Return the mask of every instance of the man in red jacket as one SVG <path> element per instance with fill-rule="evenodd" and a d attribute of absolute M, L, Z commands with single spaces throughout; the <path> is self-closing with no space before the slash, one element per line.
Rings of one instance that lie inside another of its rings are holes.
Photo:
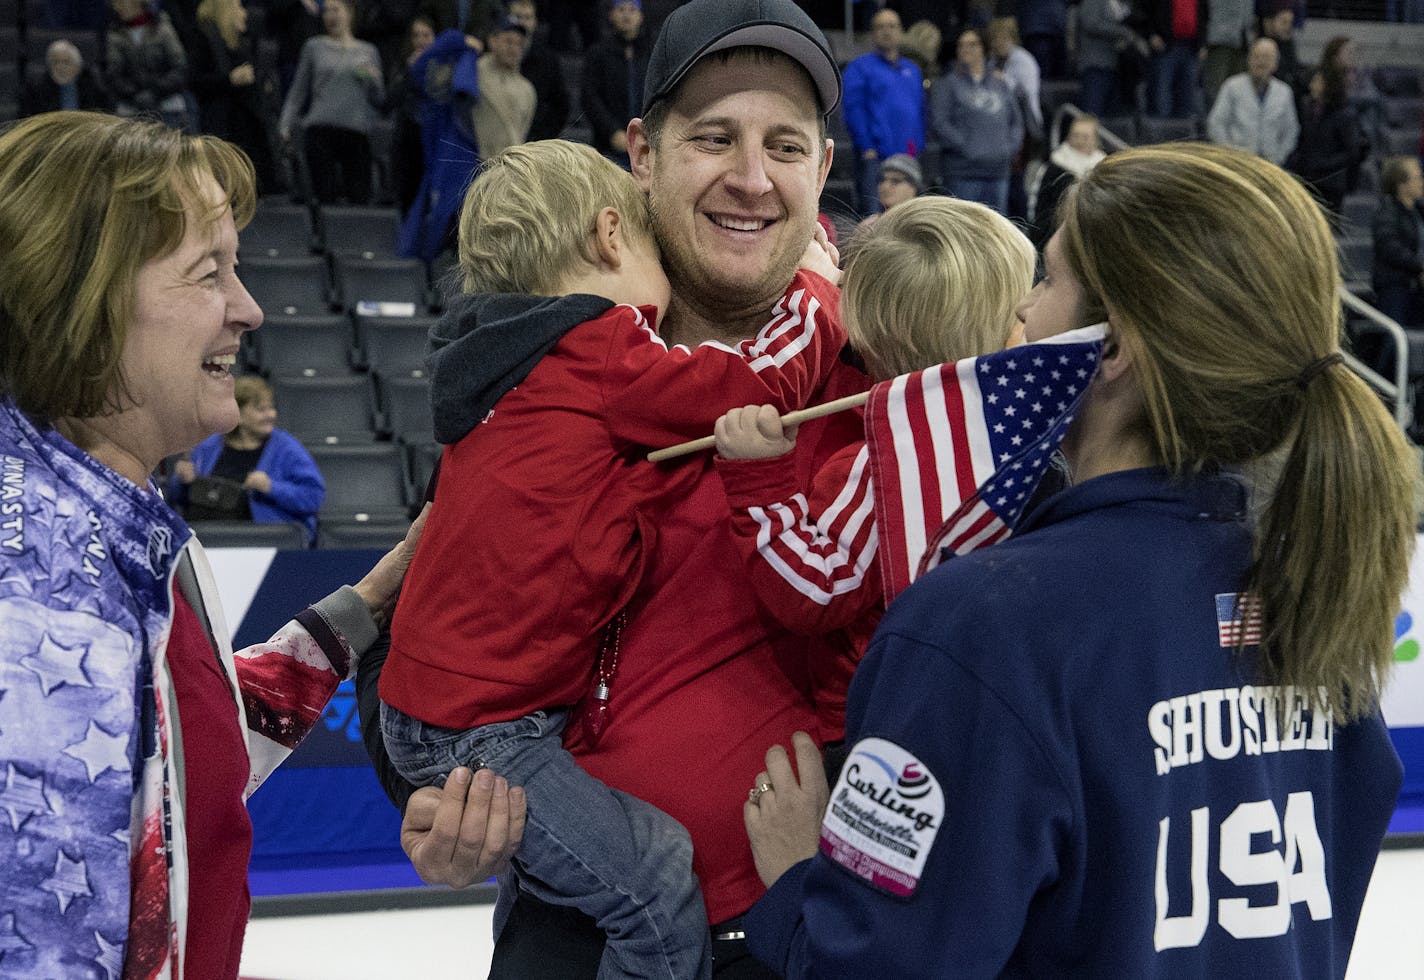
<path fill-rule="evenodd" d="M 776 627 L 761 611 L 740 569 L 723 488 L 706 453 L 672 465 L 692 468 L 689 490 L 658 526 L 658 543 L 627 605 L 614 684 L 615 711 L 597 742 L 575 725 L 565 743 L 589 773 L 664 810 L 687 826 L 712 928 L 714 973 L 720 978 L 771 976 L 744 952 L 739 919 L 762 892 L 741 822 L 748 777 L 763 768 L 767 745 L 787 744 L 794 730 L 816 730 L 808 669 L 813 643 Z M 732 344 L 755 335 L 789 281 L 815 226 L 819 195 L 832 161 L 824 120 L 840 99 L 839 74 L 821 31 L 791 0 L 694 0 L 671 14 L 652 50 L 641 115 L 627 126 L 632 173 L 649 196 L 654 226 L 674 295 L 660 331 L 669 344 Z M 491 977 L 594 977 L 603 938 L 592 923 L 519 895 L 497 941 Z M 836 450 L 859 436 L 857 420 L 834 416 L 800 428 L 797 463 L 805 479 Z M 427 879 L 466 884 L 489 870 L 474 863 L 452 874 L 449 861 L 418 854 L 415 866 Z M 866 387 L 861 371 L 843 366 L 810 401 L 819 403 Z M 440 792 L 425 788 L 412 801 L 406 830 L 428 819 Z"/>

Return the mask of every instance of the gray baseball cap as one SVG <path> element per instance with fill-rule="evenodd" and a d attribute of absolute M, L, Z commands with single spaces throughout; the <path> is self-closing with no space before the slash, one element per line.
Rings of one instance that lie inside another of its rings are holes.
<path fill-rule="evenodd" d="M 709 54 L 741 46 L 762 47 L 782 52 L 802 66 L 809 74 L 817 92 L 822 113 L 829 114 L 840 101 L 841 81 L 839 69 L 823 34 L 807 13 L 790 0 L 694 0 L 674 10 L 664 23 L 654 45 L 647 68 L 643 104 L 644 115 L 656 100 L 668 95 L 701 58 Z"/>

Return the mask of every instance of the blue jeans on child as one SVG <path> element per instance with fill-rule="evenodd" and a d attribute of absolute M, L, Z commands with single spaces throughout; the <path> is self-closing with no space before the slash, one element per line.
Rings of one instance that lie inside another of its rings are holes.
<path fill-rule="evenodd" d="M 691 869 L 692 844 L 684 827 L 645 801 L 611 788 L 585 773 L 563 747 L 560 736 L 567 718 L 563 712 L 539 712 L 511 721 L 460 731 L 426 724 L 382 703 L 381 727 L 390 759 L 405 778 L 419 786 L 441 784 L 453 767 L 487 768 L 527 791 L 528 813 L 524 837 L 513 861 L 518 886 L 549 903 L 574 907 L 593 917 L 609 937 L 598 973 L 599 980 L 636 977 L 675 980 L 710 977 L 710 941 L 704 904 Z"/>

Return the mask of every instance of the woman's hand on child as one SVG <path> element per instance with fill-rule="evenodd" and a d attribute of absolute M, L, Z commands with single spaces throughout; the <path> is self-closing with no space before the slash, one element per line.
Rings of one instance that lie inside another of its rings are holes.
<path fill-rule="evenodd" d="M 744 818 L 757 872 L 768 888 L 794 865 L 815 855 L 819 845 L 820 830 L 829 798 L 829 789 L 820 752 L 808 734 L 798 731 L 792 736 L 797 768 L 794 773 L 786 750 L 780 745 L 771 746 L 766 755 L 767 768 L 756 779 L 749 799 L 744 804 Z"/>
<path fill-rule="evenodd" d="M 506 780 L 485 769 L 473 774 L 462 766 L 453 770 L 443 788 L 423 787 L 410 796 L 401 827 L 401 843 L 419 876 L 428 883 L 462 888 L 502 872 L 520 844 L 525 825 L 526 799 L 523 789 L 508 786 Z"/>
<path fill-rule="evenodd" d="M 379 628 L 388 622 L 406 572 L 415 553 L 431 504 L 426 504 L 408 530 L 404 539 L 394 548 L 381 558 L 366 576 L 351 587 L 366 604 Z"/>
<path fill-rule="evenodd" d="M 784 427 L 774 405 L 747 406 L 729 411 L 715 423 L 714 431 L 717 451 L 724 459 L 758 459 L 782 456 L 795 448 L 796 426 Z"/>
<path fill-rule="evenodd" d="M 841 277 L 839 266 L 840 257 L 836 246 L 830 242 L 824 227 L 817 223 L 811 240 L 804 251 L 798 267 L 813 272 L 823 277 L 833 284 L 839 285 Z"/>

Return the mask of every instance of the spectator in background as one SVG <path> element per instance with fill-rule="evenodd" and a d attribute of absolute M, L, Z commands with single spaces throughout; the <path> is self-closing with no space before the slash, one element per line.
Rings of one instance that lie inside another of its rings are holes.
<path fill-rule="evenodd" d="M 191 451 L 189 458 L 176 461 L 170 483 L 172 501 L 189 520 L 250 520 L 256 523 L 294 522 L 303 526 L 310 541 L 314 540 L 318 513 L 325 496 L 325 484 L 314 459 L 295 436 L 276 427 L 277 413 L 271 386 L 258 376 L 241 376 L 234 380 L 234 395 L 238 409 L 239 423 L 229 432 L 208 437 Z M 231 508 L 214 508 L 188 492 L 197 477 L 227 480 L 246 491 Z"/>
<path fill-rule="evenodd" d="M 1186 118 L 1197 115 L 1199 103 L 1200 61 L 1207 24 L 1206 0 L 1148 0 L 1148 42 L 1152 53 L 1149 64 L 1149 87 L 1148 114 L 1159 117 Z"/>
<path fill-rule="evenodd" d="M 556 138 L 567 124 L 570 108 L 570 101 L 560 61 L 539 29 L 537 0 L 512 0 L 508 8 L 508 16 L 522 25 L 526 33 L 520 71 L 533 85 L 536 95 L 534 118 L 529 128 L 528 139 L 532 141 Z"/>
<path fill-rule="evenodd" d="M 27 82 L 20 98 L 20 116 L 25 117 L 55 110 L 70 109 L 110 112 L 114 110 L 114 102 L 97 72 L 85 64 L 81 53 L 73 43 L 64 39 L 56 39 L 46 49 L 44 73 Z"/>
<path fill-rule="evenodd" d="M 914 62 L 922 77 L 922 87 L 927 93 L 933 81 L 941 73 L 939 60 L 942 43 L 942 32 L 934 23 L 928 20 L 914 21 L 905 31 L 901 43 L 901 52 L 904 57 Z"/>
<path fill-rule="evenodd" d="M 197 9 L 199 42 L 191 52 L 192 86 L 198 101 L 203 131 L 235 143 L 245 151 L 253 162 L 260 194 L 270 192 L 276 182 L 269 136 L 270 123 L 266 113 L 269 97 L 275 95 L 275 80 L 257 77 L 255 41 L 248 31 L 248 12 L 242 0 L 202 0 Z"/>
<path fill-rule="evenodd" d="M 1207 133 L 1211 142 L 1251 152 L 1281 167 L 1295 148 L 1299 133 L 1299 125 L 1291 89 L 1273 75 L 1278 62 L 1275 42 L 1268 38 L 1260 38 L 1251 46 L 1247 72 L 1233 76 L 1225 82 L 1207 118 Z"/>
<path fill-rule="evenodd" d="M 1046 78 L 1061 78 L 1067 76 L 1067 61 L 1065 43 L 1067 20 L 1067 5 L 1065 0 L 1019 0 L 1017 22 L 1023 37 L 1023 45 L 1034 58 Z"/>
<path fill-rule="evenodd" d="M 871 19 L 871 36 L 874 50 L 851 61 L 843 75 L 843 108 L 854 151 L 856 167 L 857 207 L 862 214 L 872 214 L 881 210 L 877 195 L 881 160 L 896 154 L 918 155 L 925 143 L 924 85 L 920 71 L 913 61 L 901 56 L 902 29 L 899 15 L 891 9 L 881 9 Z"/>
<path fill-rule="evenodd" d="M 322 24 L 321 11 L 319 0 L 268 0 L 265 24 L 268 35 L 277 38 L 277 62 L 281 93 L 288 92 L 294 78 L 302 49 L 307 41 L 321 33 Z"/>
<path fill-rule="evenodd" d="M 1344 198 L 1355 186 L 1360 166 L 1369 148 L 1344 91 L 1344 79 L 1337 70 L 1328 75 L 1317 71 L 1311 78 L 1308 95 L 1301 101 L 1299 116 L 1300 130 L 1296 148 L 1287 161 L 1287 168 L 1301 178 L 1325 205 L 1333 223 L 1341 211 Z"/>
<path fill-rule="evenodd" d="M 525 142 L 534 117 L 537 97 L 534 86 L 520 71 L 527 31 L 517 19 L 506 18 L 495 25 L 488 35 L 485 52 L 477 61 L 478 95 L 473 107 L 473 121 L 478 151 L 482 159 L 488 159 L 507 148 Z"/>
<path fill-rule="evenodd" d="M 1373 220 L 1373 237 L 1374 243 L 1372 280 L 1377 308 L 1405 327 L 1424 327 L 1424 204 L 1424 180 L 1419 159 L 1401 156 L 1386 160 L 1381 171 L 1381 201 Z"/>
<path fill-rule="evenodd" d="M 1345 80 L 1346 97 L 1371 147 L 1379 147 L 1382 143 L 1382 130 L 1383 120 L 1381 95 L 1367 72 L 1357 64 L 1358 48 L 1351 38 L 1344 36 L 1335 36 L 1328 41 L 1323 49 L 1319 69 L 1323 73 L 1339 73 Z"/>
<path fill-rule="evenodd" d="M 385 102 L 378 50 L 370 43 L 354 38 L 352 0 L 324 0 L 322 8 L 323 35 L 309 39 L 303 47 L 297 71 L 281 112 L 278 129 L 283 144 L 290 143 L 296 127 L 300 126 L 313 195 L 323 204 L 344 200 L 361 206 L 369 202 L 371 191 L 371 155 L 368 135 L 377 119 L 377 109 Z"/>
<path fill-rule="evenodd" d="M 1024 180 L 1026 160 L 1039 154 L 1044 133 L 1040 91 L 1040 69 L 1032 55 L 1020 45 L 1016 18 L 1000 17 L 989 21 L 988 36 L 991 58 L 991 69 L 1006 79 L 1018 101 L 1024 131 L 1023 144 L 1014 157 L 1010 175 L 1008 215 L 1018 220 L 1027 216 L 1028 205 Z"/>
<path fill-rule="evenodd" d="M 1019 43 L 1018 23 L 1014 17 L 999 17 L 990 22 L 988 29 L 989 48 L 992 56 L 991 67 L 1005 76 L 1019 97 L 1027 132 L 1041 135 L 1043 130 L 1040 65 L 1029 51 Z"/>
<path fill-rule="evenodd" d="M 383 74 L 389 91 L 394 76 L 405 71 L 408 66 L 409 37 L 410 25 L 420 15 L 430 27 L 432 38 L 435 31 L 433 20 L 428 13 L 422 13 L 420 0 L 381 0 L 358 5 L 354 34 L 374 44 L 380 54 Z"/>
<path fill-rule="evenodd" d="M 1272 0 L 1273 5 L 1261 19 L 1262 35 L 1275 41 L 1278 49 L 1278 66 L 1275 75 L 1290 86 L 1298 98 L 1306 93 L 1311 73 L 1307 71 L 1300 61 L 1295 42 L 1295 11 L 1291 0 Z"/>
<path fill-rule="evenodd" d="M 1100 146 L 1098 118 L 1088 114 L 1075 117 L 1070 124 L 1066 139 L 1051 153 L 1047 164 L 1040 172 L 1029 218 L 1028 236 L 1037 248 L 1043 249 L 1055 229 L 1058 205 L 1064 193 L 1106 157 Z"/>
<path fill-rule="evenodd" d="M 115 17 L 106 34 L 107 83 L 116 98 L 116 114 L 126 117 L 143 115 L 159 118 L 167 125 L 181 129 L 191 127 L 186 94 L 188 58 L 168 16 L 156 10 L 145 0 L 111 0 Z"/>
<path fill-rule="evenodd" d="M 1202 93 L 1207 107 L 1213 104 L 1225 79 L 1244 70 L 1246 65 L 1246 56 L 1254 22 L 1254 5 L 1252 0 L 1207 0 L 1206 46 L 1202 70 Z"/>
<path fill-rule="evenodd" d="M 1007 211 L 1011 164 L 1023 141 L 1023 125 L 1017 101 L 1007 82 L 988 70 L 985 41 L 978 30 L 967 30 L 958 35 L 956 64 L 935 83 L 930 96 L 934 131 L 941 144 L 941 174 L 943 187 L 953 196 L 982 203 L 1003 214 Z"/>
<path fill-rule="evenodd" d="M 397 246 L 398 255 L 433 261 L 448 244 L 453 243 L 453 222 L 465 189 L 479 163 L 472 108 L 479 95 L 478 75 L 481 44 L 454 29 L 439 32 L 432 44 L 417 56 L 409 68 L 409 84 L 416 94 L 424 167 L 423 177 L 413 201 L 404 218 Z"/>
<path fill-rule="evenodd" d="M 641 111 L 644 85 L 651 43 L 643 30 L 643 14 L 640 0 L 613 0 L 608 16 L 613 33 L 588 49 L 583 70 L 583 106 L 593 133 L 593 146 L 626 168 L 629 164 L 625 126 Z"/>
<path fill-rule="evenodd" d="M 859 242 L 859 233 L 870 227 L 880 215 L 894 207 L 919 196 L 925 192 L 922 169 L 919 160 L 906 154 L 893 154 L 880 163 L 877 190 L 879 208 L 877 212 L 868 214 L 856 227 L 857 234 L 852 237 L 845 254 L 841 256 L 841 266 L 845 266 Z"/>
<path fill-rule="evenodd" d="M 1125 57 L 1146 58 L 1147 44 L 1129 23 L 1131 8 L 1127 0 L 1082 0 L 1079 10 L 1077 49 L 1077 60 L 1081 86 L 1078 105 L 1085 111 L 1099 116 L 1115 114 L 1123 109 L 1120 88 L 1119 61 Z"/>
<path fill-rule="evenodd" d="M 411 80 L 411 67 L 434 42 L 436 33 L 433 23 L 425 14 L 416 14 L 406 26 L 406 40 L 398 65 L 388 76 L 386 110 L 391 114 L 394 125 L 392 160 L 392 182 L 398 208 L 403 213 L 408 212 L 417 198 L 425 170 L 425 157 L 422 145 L 421 118 L 422 91 Z"/>

